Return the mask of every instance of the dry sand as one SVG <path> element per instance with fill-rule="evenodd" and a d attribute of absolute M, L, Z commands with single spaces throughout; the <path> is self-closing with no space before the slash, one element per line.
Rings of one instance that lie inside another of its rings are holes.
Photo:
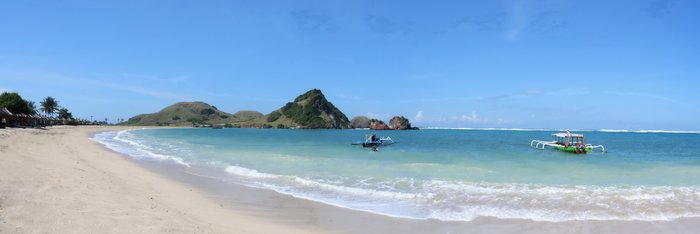
<path fill-rule="evenodd" d="M 121 155 L 110 152 L 88 139 L 90 132 L 117 129 L 111 128 L 67 127 L 44 130 L 32 129 L 20 129 L 0 130 L 10 134 L 0 139 L 0 232 L 5 233 L 310 233 L 319 232 L 318 228 L 296 224 L 292 225 L 243 214 L 221 206 L 203 194 L 184 185 L 144 169 L 127 160 Z"/>
<path fill-rule="evenodd" d="M 119 130 L 124 127 L 56 127 L 45 130 L 31 129 L 0 129 L 0 233 L 625 233 L 697 233 L 700 228 L 700 219 L 686 219 L 658 222 L 628 221 L 596 221 L 542 222 L 481 218 L 468 222 L 446 222 L 434 220 L 414 220 L 389 217 L 345 209 L 300 199 L 270 191 L 239 186 L 198 178 L 178 169 L 140 164 L 102 147 L 88 138 L 93 132 Z"/>

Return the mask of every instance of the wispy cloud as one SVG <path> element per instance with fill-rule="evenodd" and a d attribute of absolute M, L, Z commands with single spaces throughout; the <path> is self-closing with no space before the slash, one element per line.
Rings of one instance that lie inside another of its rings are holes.
<path fill-rule="evenodd" d="M 368 118 L 373 119 L 385 119 L 390 117 L 390 114 L 388 113 L 384 113 L 380 114 L 376 113 L 368 112 L 365 114 Z"/>
<path fill-rule="evenodd" d="M 340 29 L 339 25 L 331 22 L 331 18 L 327 15 L 313 12 L 306 10 L 300 11 L 292 11 L 290 14 L 293 23 L 295 24 L 297 29 L 303 32 L 312 33 L 328 32 L 330 33 L 338 31 Z"/>
<path fill-rule="evenodd" d="M 516 0 L 512 1 L 507 1 L 510 3 L 507 7 L 508 21 L 506 30 L 505 34 L 505 38 L 512 41 L 517 39 L 521 33 L 525 30 L 528 25 L 530 18 L 530 16 L 526 5 L 526 1 L 522 0 Z"/>
<path fill-rule="evenodd" d="M 679 100 L 664 96 L 655 94 L 648 93 L 634 92 L 627 92 L 609 91 L 604 92 L 607 94 L 623 97 L 629 97 L 638 98 L 651 99 L 665 102 L 673 104 L 683 104 L 683 102 Z"/>
<path fill-rule="evenodd" d="M 497 126 L 503 124 L 510 122 L 500 117 L 496 118 L 492 118 L 485 116 L 483 116 L 474 111 L 468 114 L 455 115 L 447 116 L 427 116 L 423 110 L 419 110 L 416 114 L 411 121 L 415 123 L 419 123 L 423 125 L 455 125 L 464 126 L 465 124 L 474 125 L 480 125 Z"/>
<path fill-rule="evenodd" d="M 675 1 L 671 0 L 655 0 L 650 2 L 650 4 L 644 9 L 651 18 L 661 18 L 668 14 L 670 6 Z"/>
<path fill-rule="evenodd" d="M 357 101 L 362 100 L 362 98 L 360 96 L 356 95 L 348 95 L 344 93 L 337 93 L 339 94 L 335 95 L 335 98 L 342 100 Z"/>
<path fill-rule="evenodd" d="M 454 116 L 451 118 L 454 120 L 467 122 L 476 123 L 482 122 L 480 123 L 485 123 L 489 122 L 489 118 L 485 117 L 481 117 L 474 111 L 472 111 L 471 114 L 468 115 Z"/>
<path fill-rule="evenodd" d="M 558 11 L 548 9 L 552 8 L 548 2 L 539 2 L 523 0 L 515 0 L 511 1 L 507 1 L 506 10 L 505 39 L 509 41 L 516 41 L 521 35 L 527 31 L 538 33 L 551 33 L 566 28 L 568 24 L 566 21 L 560 19 Z"/>
<path fill-rule="evenodd" d="M 502 102 L 521 99 L 531 98 L 539 96 L 572 96 L 589 94 L 591 92 L 587 88 L 567 89 L 558 90 L 554 91 L 547 91 L 539 89 L 531 88 L 533 89 L 527 89 L 520 92 L 505 94 L 483 97 L 478 100 L 485 102 Z"/>
<path fill-rule="evenodd" d="M 43 84 L 66 85 L 73 87 L 98 88 L 105 88 L 133 93 L 137 94 L 161 99 L 184 100 L 195 100 L 190 96 L 179 93 L 170 92 L 163 90 L 142 85 L 111 82 L 101 80 L 81 78 L 45 72 L 40 72 L 32 71 L 30 72 L 18 72 L 7 77 L 15 77 L 24 81 Z M 138 80 L 145 79 L 158 80 L 160 81 L 169 80 L 170 78 L 163 79 L 151 76 L 135 76 L 122 74 L 122 78 L 128 76 L 126 80 L 131 80 L 136 77 Z M 182 81 L 184 78 L 179 78 L 172 80 L 173 82 Z"/>
<path fill-rule="evenodd" d="M 452 28 L 462 28 L 482 32 L 500 31 L 503 30 L 504 25 L 507 15 L 503 12 L 496 13 L 480 16 L 468 16 L 456 21 L 451 23 Z"/>
<path fill-rule="evenodd" d="M 103 87 L 130 92 L 143 95 L 162 99 L 183 100 L 195 100 L 192 97 L 185 95 L 173 93 L 165 91 L 157 90 L 152 88 L 139 86 L 118 84 L 106 82 L 92 82 L 91 84 L 98 87 Z"/>
<path fill-rule="evenodd" d="M 558 31 L 563 29 L 567 27 L 568 23 L 565 21 L 559 19 L 559 12 L 555 11 L 546 11 L 544 12 L 537 13 L 529 25 L 533 30 L 534 32 L 541 33 L 548 33 Z"/>
<path fill-rule="evenodd" d="M 181 76 L 177 76 L 169 78 L 168 77 L 168 81 L 172 83 L 184 83 L 189 82 L 190 79 L 189 76 L 183 75 L 179 75 Z"/>
<path fill-rule="evenodd" d="M 120 76 L 121 79 L 126 80 L 148 81 L 161 84 L 159 83 L 181 84 L 186 83 L 190 81 L 190 77 L 186 75 L 180 75 L 168 77 L 155 76 L 151 75 L 135 74 L 126 73 L 122 73 Z"/>
<path fill-rule="evenodd" d="M 396 22 L 384 16 L 374 15 L 369 15 L 365 16 L 365 21 L 370 30 L 375 33 L 382 34 L 403 34 L 408 32 L 409 28 L 405 25 Z"/>

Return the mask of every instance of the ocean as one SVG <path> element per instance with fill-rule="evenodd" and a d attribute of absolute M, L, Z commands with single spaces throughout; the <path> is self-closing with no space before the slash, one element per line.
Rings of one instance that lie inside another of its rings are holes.
<path fill-rule="evenodd" d="M 700 217 L 700 134 L 696 132 L 630 131 L 619 130 L 573 131 L 584 134 L 587 143 L 604 145 L 607 152 L 594 151 L 585 155 L 565 153 L 551 149 L 540 150 L 529 146 L 531 140 L 549 140 L 555 131 L 518 129 L 429 129 L 414 131 L 264 129 L 220 129 L 174 128 L 170 129 L 146 129 L 97 133 L 92 139 L 137 161 L 178 165 L 194 175 L 252 187 L 273 190 L 280 193 L 341 207 L 395 217 L 457 221 L 469 221 L 479 217 L 559 222 L 575 220 L 670 220 L 686 217 Z M 377 152 L 351 144 L 372 133 L 379 137 L 390 136 L 397 144 L 380 147 Z"/>

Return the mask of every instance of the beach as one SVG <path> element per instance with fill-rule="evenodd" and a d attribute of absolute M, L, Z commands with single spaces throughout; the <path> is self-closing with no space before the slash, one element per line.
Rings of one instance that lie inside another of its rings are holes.
<path fill-rule="evenodd" d="M 119 130 L 111 127 L 57 127 L 44 130 L 36 129 L 7 129 L 0 130 L 6 132 L 0 142 L 1 161 L 0 170 L 0 232 L 5 233 L 285 233 L 314 233 L 320 231 L 310 226 L 272 222 L 223 207 L 204 194 L 137 166 L 120 155 L 109 151 L 89 140 L 90 134 L 97 131 Z"/>
<path fill-rule="evenodd" d="M 399 218 L 348 209 L 294 197 L 269 190 L 229 184 L 196 176 L 180 166 L 140 163 L 106 148 L 90 139 L 94 133 L 130 129 L 126 127 L 52 127 L 45 129 L 0 129 L 0 219 L 0 233 L 268 233 L 563 233 L 693 233 L 700 228 L 700 218 L 681 218 L 668 221 L 638 221 L 596 220 L 553 222 L 479 217 L 471 221 L 448 221 Z"/>

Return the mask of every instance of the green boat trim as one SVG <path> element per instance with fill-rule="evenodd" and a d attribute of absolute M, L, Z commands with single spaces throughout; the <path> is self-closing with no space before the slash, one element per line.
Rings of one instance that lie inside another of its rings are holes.
<path fill-rule="evenodd" d="M 590 152 L 592 147 L 584 147 L 582 152 L 580 149 L 582 148 L 578 148 L 571 146 L 555 146 L 554 148 L 558 150 L 570 153 L 586 153 Z"/>

